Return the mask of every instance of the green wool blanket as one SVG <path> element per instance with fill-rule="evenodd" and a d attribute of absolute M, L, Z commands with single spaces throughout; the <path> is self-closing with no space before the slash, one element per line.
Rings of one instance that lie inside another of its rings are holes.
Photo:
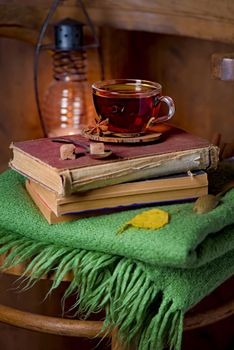
<path fill-rule="evenodd" d="M 123 225 L 137 214 L 147 209 L 130 210 L 102 216 L 81 219 L 73 222 L 60 223 L 50 226 L 41 215 L 27 194 L 24 187 L 24 178 L 11 170 L 0 175 L 0 254 L 8 252 L 4 268 L 28 261 L 25 277 L 30 272 L 27 282 L 31 285 L 46 273 L 53 272 L 54 278 L 51 291 L 60 284 L 65 274 L 71 270 L 73 278 L 64 295 L 64 299 L 77 292 L 77 300 L 74 307 L 77 312 L 82 312 L 86 315 L 104 309 L 106 312 L 105 327 L 118 327 L 119 335 L 127 343 L 133 341 L 137 344 L 139 350 L 161 350 L 165 347 L 178 350 L 181 346 L 184 313 L 234 273 L 234 190 L 229 191 L 223 198 L 219 206 L 207 214 L 195 214 L 192 210 L 193 203 L 174 204 L 160 207 L 170 213 L 170 223 L 158 230 L 140 229 L 129 227 L 120 235 L 115 234 Z"/>

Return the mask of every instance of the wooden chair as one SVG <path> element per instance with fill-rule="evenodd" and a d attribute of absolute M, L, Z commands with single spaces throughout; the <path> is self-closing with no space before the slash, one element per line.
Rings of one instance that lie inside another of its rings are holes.
<path fill-rule="evenodd" d="M 111 338 L 111 350 L 121 350 L 126 349 L 117 339 L 114 332 L 105 335 L 102 331 L 103 321 L 98 321 L 69 319 L 65 318 L 48 316 L 21 310 L 0 304 L 0 322 L 21 328 L 38 332 L 71 337 L 96 337 L 100 338 L 106 336 Z M 213 324 L 214 323 L 225 319 L 234 314 L 234 300 L 223 301 L 222 305 L 216 305 L 204 310 L 200 308 L 196 308 L 186 314 L 184 321 L 184 331 L 192 330 Z M 20 276 L 24 268 L 21 264 L 17 266 L 7 271 L 7 272 L 16 276 Z M 69 281 L 69 275 L 66 280 Z M 134 350 L 133 346 L 130 350 Z"/>
<path fill-rule="evenodd" d="M 101 332 L 103 321 L 93 321 L 73 320 L 62 318 L 53 317 L 41 315 L 15 309 L 4 305 L 0 305 L 0 322 L 29 330 L 45 333 L 67 336 L 78 337 L 102 337 L 105 335 Z M 234 301 L 230 301 L 214 309 L 209 310 L 189 316 L 185 316 L 184 326 L 184 330 L 190 330 L 202 327 L 224 319 L 234 314 Z M 111 337 L 111 349 L 116 350 L 123 350 L 124 348 L 118 341 L 114 333 L 108 335 Z"/>

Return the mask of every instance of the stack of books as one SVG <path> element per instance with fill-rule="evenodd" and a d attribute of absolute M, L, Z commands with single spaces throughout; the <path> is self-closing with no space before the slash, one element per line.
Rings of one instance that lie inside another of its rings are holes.
<path fill-rule="evenodd" d="M 191 201 L 208 192 L 207 168 L 216 168 L 218 161 L 218 148 L 202 138 L 172 126 L 168 126 L 167 130 L 159 141 L 153 143 L 135 144 L 114 143 L 107 146 L 112 150 L 112 157 L 104 159 L 94 159 L 77 147 L 77 159 L 65 160 L 60 159 L 60 150 L 61 144 L 54 142 L 49 138 L 16 142 L 11 145 L 13 155 L 10 164 L 12 168 L 26 177 L 26 188 L 33 201 L 50 224 L 78 219 L 82 217 L 100 215 L 126 209 L 182 201 Z M 79 135 L 73 135 L 72 139 L 88 143 L 92 142 Z"/>

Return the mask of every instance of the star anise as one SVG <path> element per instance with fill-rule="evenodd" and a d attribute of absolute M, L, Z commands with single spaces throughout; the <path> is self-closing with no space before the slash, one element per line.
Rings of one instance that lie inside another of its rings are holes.
<path fill-rule="evenodd" d="M 89 134 L 96 135 L 100 136 L 104 134 L 109 134 L 108 127 L 109 122 L 108 117 L 107 119 L 99 121 L 98 121 L 95 123 L 90 125 L 85 131 L 85 132 Z"/>

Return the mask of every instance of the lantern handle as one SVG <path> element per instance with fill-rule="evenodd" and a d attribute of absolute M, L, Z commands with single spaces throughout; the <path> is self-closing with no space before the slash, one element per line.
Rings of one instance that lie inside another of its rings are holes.
<path fill-rule="evenodd" d="M 45 125 L 43 120 L 39 97 L 38 80 L 38 73 L 39 61 L 40 47 L 41 49 L 43 39 L 48 26 L 48 24 L 53 15 L 57 8 L 61 0 L 54 0 L 44 21 L 40 29 L 39 36 L 35 47 L 34 56 L 34 87 L 36 103 L 42 130 L 45 138 L 47 135 Z"/>
<path fill-rule="evenodd" d="M 97 36 L 95 28 L 87 11 L 84 5 L 82 0 L 78 0 L 78 2 L 84 14 L 89 25 L 94 38 L 95 44 L 98 52 L 100 65 L 101 71 L 101 80 L 104 80 L 105 78 L 105 74 L 103 60 L 102 53 L 100 47 L 99 41 Z M 86 47 L 87 49 L 87 46 Z"/>

